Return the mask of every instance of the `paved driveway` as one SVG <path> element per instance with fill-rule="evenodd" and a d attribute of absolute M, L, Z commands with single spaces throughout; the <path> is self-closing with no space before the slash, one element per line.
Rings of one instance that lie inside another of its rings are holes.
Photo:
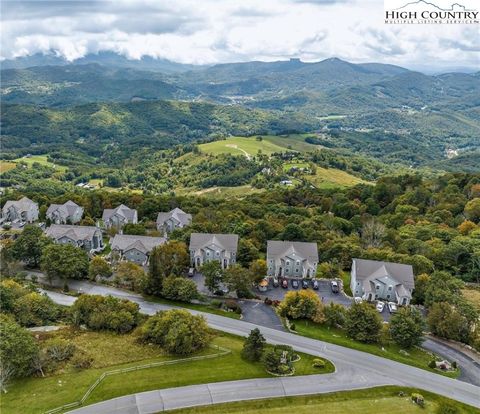
<path fill-rule="evenodd" d="M 267 305 L 261 301 L 249 300 L 239 300 L 238 302 L 242 309 L 242 320 L 275 329 L 284 331 L 285 329 L 282 324 L 280 319 L 273 308 Z"/>
<path fill-rule="evenodd" d="M 252 329 L 258 328 L 270 344 L 288 344 L 298 351 L 328 359 L 335 365 L 337 372 L 351 380 L 353 384 L 367 383 L 368 388 L 372 382 L 378 381 L 377 385 L 384 384 L 396 384 L 424 389 L 480 408 L 480 387 L 446 377 L 427 371 L 363 352 L 313 339 L 254 324 L 217 315 L 204 313 L 190 310 L 191 314 L 202 314 L 212 328 L 236 335 L 247 336 Z M 151 315 L 162 309 L 168 308 L 168 306 L 150 302 L 139 295 L 122 293 L 121 297 L 126 297 L 138 303 L 142 312 Z M 292 391 L 289 395 L 309 394 L 313 391 L 309 388 L 313 380 L 311 376 L 294 378 L 296 391 Z M 244 393 L 229 391 L 230 401 L 257 398 L 265 398 L 274 397 L 271 391 L 265 392 L 265 397 L 254 391 Z M 102 287 L 102 293 L 96 290 L 97 286 L 82 282 L 90 286 L 90 293 L 105 294 L 105 288 L 112 296 L 117 296 L 116 289 Z M 76 299 L 71 297 L 63 298 L 62 294 L 56 293 L 50 296 L 55 300 L 63 303 L 72 302 Z M 114 402 L 110 412 L 124 413 L 135 412 L 154 412 L 141 410 L 137 407 L 136 411 L 128 409 L 122 411 L 114 409 Z M 324 385 L 314 389 L 314 393 L 329 391 L 329 380 Z M 192 400 L 187 404 L 196 405 L 194 396 L 188 393 Z M 343 389 L 350 389 L 345 385 Z"/>

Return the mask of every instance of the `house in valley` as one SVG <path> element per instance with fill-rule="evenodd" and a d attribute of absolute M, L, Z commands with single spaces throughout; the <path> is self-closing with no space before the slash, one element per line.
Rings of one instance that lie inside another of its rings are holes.
<path fill-rule="evenodd" d="M 353 259 L 351 274 L 351 290 L 355 297 L 360 297 L 367 301 L 380 300 L 384 300 L 390 302 L 394 302 L 400 305 L 409 305 L 414 287 L 414 280 L 413 269 L 411 265 L 371 260 L 359 259 Z"/>
<path fill-rule="evenodd" d="M 47 236 L 51 237 L 55 243 L 64 244 L 68 243 L 78 247 L 80 247 L 91 253 L 101 251 L 104 247 L 101 230 L 97 227 L 93 226 L 63 225 L 57 224 L 53 224 L 45 230 Z"/>
<path fill-rule="evenodd" d="M 51 223 L 58 224 L 73 224 L 78 223 L 81 219 L 83 215 L 84 209 L 78 205 L 74 202 L 69 200 L 63 204 L 51 204 L 48 209 L 46 213 L 46 217 Z"/>
<path fill-rule="evenodd" d="M 124 235 L 116 234 L 111 241 L 111 246 L 112 252 L 117 253 L 121 259 L 133 262 L 142 266 L 148 263 L 149 256 L 154 247 L 164 244 L 166 242 L 166 238 L 162 237 L 156 237 L 132 235 Z"/>
<path fill-rule="evenodd" d="M 192 233 L 190 239 L 190 243 L 189 247 L 192 267 L 198 268 L 201 267 L 204 263 L 212 261 L 218 261 L 223 269 L 224 269 L 236 263 L 236 258 L 238 243 L 238 235 L 232 234 L 218 234 Z"/>
<path fill-rule="evenodd" d="M 138 215 L 136 209 L 132 209 L 122 204 L 114 209 L 104 209 L 103 213 L 102 218 L 103 223 L 106 228 L 113 228 L 120 229 L 127 223 L 138 224 Z"/>
<path fill-rule="evenodd" d="M 289 241 L 270 241 L 267 241 L 267 272 L 268 276 L 279 277 L 310 278 L 315 277 L 318 263 L 318 251 L 316 243 Z"/>
<path fill-rule="evenodd" d="M 162 212 L 158 213 L 157 221 L 156 222 L 158 230 L 165 234 L 167 234 L 178 228 L 182 228 L 191 224 L 192 219 L 192 215 L 185 212 L 179 208 L 175 208 L 169 212 Z"/>
<path fill-rule="evenodd" d="M 38 220 L 39 212 L 38 204 L 26 197 L 22 197 L 20 200 L 14 201 L 8 200 L 5 204 L 2 209 L 2 220 L 5 222 L 12 222 L 18 220 L 24 222 L 31 223 Z"/>

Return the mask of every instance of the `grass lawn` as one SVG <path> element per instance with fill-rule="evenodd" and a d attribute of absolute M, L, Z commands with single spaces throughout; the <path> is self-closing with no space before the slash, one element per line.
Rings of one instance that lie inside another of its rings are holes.
<path fill-rule="evenodd" d="M 249 157 L 257 155 L 259 150 L 264 154 L 269 155 L 275 152 L 283 152 L 287 149 L 264 139 L 258 142 L 254 136 L 252 137 L 230 137 L 225 140 L 216 141 L 199 145 L 199 149 L 204 153 L 209 153 L 215 155 L 223 154 L 244 155 Z"/>
<path fill-rule="evenodd" d="M 319 188 L 325 188 L 342 187 L 353 186 L 362 183 L 369 183 L 360 178 L 352 175 L 344 171 L 332 168 L 324 168 L 317 166 L 315 175 L 304 175 L 303 177 L 314 185 Z"/>
<path fill-rule="evenodd" d="M 240 315 L 233 312 L 228 312 L 213 306 L 206 304 L 198 304 L 188 303 L 177 301 L 151 296 L 144 295 L 145 298 L 150 301 L 153 302 L 175 306 L 181 307 L 185 308 L 218 315 L 235 319 L 240 319 Z"/>
<path fill-rule="evenodd" d="M 355 341 L 347 337 L 343 330 L 332 328 L 306 320 L 295 320 L 295 330 L 301 335 L 346 347 L 355 349 L 389 359 L 444 375 L 455 378 L 460 374 L 459 370 L 448 373 L 443 373 L 437 370 L 428 367 L 428 363 L 432 360 L 433 354 L 420 348 L 415 348 L 407 351 L 408 355 L 399 352 L 402 348 L 395 344 L 384 345 L 382 350 L 382 345 L 378 344 L 368 344 Z"/>
<path fill-rule="evenodd" d="M 37 377 L 18 380 L 11 384 L 7 393 L 2 396 L 0 407 L 1 414 L 18 413 L 27 414 L 39 413 L 80 399 L 91 384 L 105 371 L 153 362 L 180 358 L 165 355 L 160 349 L 154 346 L 137 344 L 134 335 L 121 335 L 87 332 L 81 333 L 68 330 L 63 333 L 58 332 L 54 335 L 68 336 L 80 348 L 88 350 L 95 360 L 93 367 L 86 370 L 80 370 L 67 366 L 53 375 L 43 378 Z M 213 359 L 194 361 L 157 367 L 110 376 L 105 379 L 89 398 L 88 404 L 136 392 L 202 383 L 262 377 L 269 377 L 261 363 L 250 363 L 243 360 L 240 355 L 244 338 L 218 333 L 212 343 L 227 348 L 233 353 Z M 301 360 L 295 363 L 296 375 L 333 372 L 333 366 L 330 362 L 322 371 L 311 366 L 314 357 L 301 354 Z M 201 354 L 218 353 L 215 349 L 209 348 Z"/>
<path fill-rule="evenodd" d="M 283 169 L 286 173 L 287 172 L 292 168 L 294 168 L 294 167 L 299 169 L 302 168 L 309 168 L 309 164 L 305 162 L 289 162 L 283 164 Z"/>
<path fill-rule="evenodd" d="M 8 171 L 15 168 L 16 167 L 16 163 L 8 161 L 0 161 L 0 174 Z"/>
<path fill-rule="evenodd" d="M 311 151 L 322 148 L 320 146 L 312 144 L 305 142 L 305 138 L 309 136 L 314 136 L 314 134 L 291 134 L 289 135 L 267 136 L 263 136 L 264 140 L 272 143 L 279 146 L 283 147 L 283 151 L 288 150 L 303 152 Z"/>
<path fill-rule="evenodd" d="M 304 414 L 317 413 L 340 414 L 381 414 L 385 413 L 394 414 L 436 413 L 439 405 L 445 405 L 448 401 L 458 409 L 458 414 L 472 414 L 478 412 L 475 408 L 448 399 L 432 393 L 399 387 L 381 387 L 369 389 L 341 392 L 318 395 L 280 398 L 276 398 L 268 400 L 257 400 L 190 408 L 186 409 L 174 410 L 175 414 L 255 414 L 260 412 L 266 414 Z M 412 403 L 409 397 L 412 392 L 420 392 L 426 399 L 425 407 L 422 408 Z M 397 394 L 402 390 L 406 395 L 401 397 Z"/>
<path fill-rule="evenodd" d="M 47 155 L 32 155 L 31 157 L 27 158 L 24 157 L 15 159 L 14 162 L 23 162 L 27 164 L 27 165 L 31 167 L 34 163 L 38 163 L 55 169 L 60 172 L 64 172 L 68 169 L 66 168 L 68 167 L 55 164 L 47 160 Z"/>

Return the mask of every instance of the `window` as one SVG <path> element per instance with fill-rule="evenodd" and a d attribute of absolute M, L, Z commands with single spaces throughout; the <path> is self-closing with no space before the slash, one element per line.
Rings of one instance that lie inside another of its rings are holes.
<path fill-rule="evenodd" d="M 296 270 L 296 273 L 300 272 L 299 271 L 298 267 Z"/>
<path fill-rule="evenodd" d="M 220 254 L 220 252 L 218 250 L 216 253 L 216 256 L 219 256 Z"/>
<path fill-rule="evenodd" d="M 389 285 L 388 290 L 391 291 L 393 287 L 391 285 L 390 287 Z"/>
<path fill-rule="evenodd" d="M 287 265 L 291 264 L 290 263 L 287 259 L 286 264 Z"/>
<path fill-rule="evenodd" d="M 389 294 L 387 294 L 386 298 L 387 296 L 387 299 L 390 299 L 391 295 Z"/>
<path fill-rule="evenodd" d="M 379 290 L 380 289 L 380 285 L 376 285 L 376 289 Z"/>
<path fill-rule="evenodd" d="M 284 271 L 287 273 L 289 273 L 289 269 L 288 268 Z"/>
<path fill-rule="evenodd" d="M 300 265 L 300 261 L 298 261 L 296 262 L 297 266 Z"/>
<path fill-rule="evenodd" d="M 210 252 L 208 250 L 206 253 L 207 256 L 210 256 Z"/>

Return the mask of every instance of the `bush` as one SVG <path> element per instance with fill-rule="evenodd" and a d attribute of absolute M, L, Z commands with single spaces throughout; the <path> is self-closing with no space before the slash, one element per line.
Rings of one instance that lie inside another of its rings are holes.
<path fill-rule="evenodd" d="M 73 357 L 71 360 L 72 365 L 76 368 L 79 369 L 87 369 L 91 367 L 93 363 L 94 359 L 89 355 L 84 352 L 77 352 Z"/>
<path fill-rule="evenodd" d="M 452 369 L 455 369 L 456 370 L 458 366 L 456 361 L 453 361 L 451 364 Z"/>
<path fill-rule="evenodd" d="M 56 320 L 59 314 L 58 306 L 46 295 L 35 292 L 31 292 L 16 300 L 13 307 L 13 310 L 15 317 L 20 324 L 24 326 L 39 326 L 46 325 Z"/>
<path fill-rule="evenodd" d="M 421 394 L 417 393 L 412 393 L 411 395 L 411 399 L 413 402 L 421 407 L 424 407 L 425 403 L 424 397 Z"/>
<path fill-rule="evenodd" d="M 140 339 L 146 342 L 154 343 L 160 346 L 168 352 L 173 354 L 185 356 L 199 351 L 207 347 L 211 339 L 210 331 L 204 317 L 199 315 L 195 316 L 184 310 L 179 310 L 174 309 L 162 312 L 159 312 L 155 315 L 149 318 L 141 328 L 140 333 Z"/>
<path fill-rule="evenodd" d="M 197 288 L 195 282 L 189 279 L 182 277 L 174 277 L 170 276 L 165 279 L 163 283 L 162 293 L 164 297 L 172 300 L 176 300 L 184 302 L 190 302 L 194 299 L 198 297 L 198 293 Z"/>
<path fill-rule="evenodd" d="M 366 302 L 358 304 L 353 304 L 347 311 L 346 325 L 345 325 L 348 336 L 358 341 L 367 343 L 378 342 L 380 338 L 383 322 L 375 308 Z"/>
<path fill-rule="evenodd" d="M 211 306 L 215 308 L 220 308 L 223 304 L 223 302 L 222 301 L 217 299 L 213 299 L 210 303 Z"/>
<path fill-rule="evenodd" d="M 295 331 L 296 327 L 295 323 L 291 323 L 290 326 L 290 330 Z"/>
<path fill-rule="evenodd" d="M 434 369 L 438 366 L 436 366 L 436 362 L 437 361 L 434 360 L 430 361 L 428 365 L 430 369 L 431 368 Z"/>
<path fill-rule="evenodd" d="M 281 345 L 277 345 L 272 348 L 268 349 L 264 352 L 263 361 L 266 371 L 272 373 L 280 375 L 285 375 L 289 374 L 293 372 L 293 367 L 292 360 L 295 354 L 292 348 L 288 346 Z M 286 355 L 286 358 L 283 357 Z"/>
<path fill-rule="evenodd" d="M 235 300 L 229 299 L 225 301 L 225 307 L 229 310 L 234 312 L 238 314 L 241 314 L 241 308 Z"/>
<path fill-rule="evenodd" d="M 59 338 L 53 338 L 45 342 L 44 347 L 45 352 L 48 358 L 55 362 L 62 362 L 70 359 L 74 355 L 76 348 L 74 344 L 69 341 L 65 339 Z"/>
<path fill-rule="evenodd" d="M 140 319 L 139 309 L 139 305 L 126 299 L 119 299 L 111 296 L 89 295 L 84 294 L 77 299 L 71 309 L 72 320 L 75 325 L 85 324 L 89 328 L 93 330 L 109 330 L 121 333 L 131 331 L 138 323 Z"/>
<path fill-rule="evenodd" d="M 325 368 L 326 364 L 326 363 L 323 359 L 319 358 L 315 358 L 313 361 L 313 364 L 312 364 L 314 368 Z"/>

